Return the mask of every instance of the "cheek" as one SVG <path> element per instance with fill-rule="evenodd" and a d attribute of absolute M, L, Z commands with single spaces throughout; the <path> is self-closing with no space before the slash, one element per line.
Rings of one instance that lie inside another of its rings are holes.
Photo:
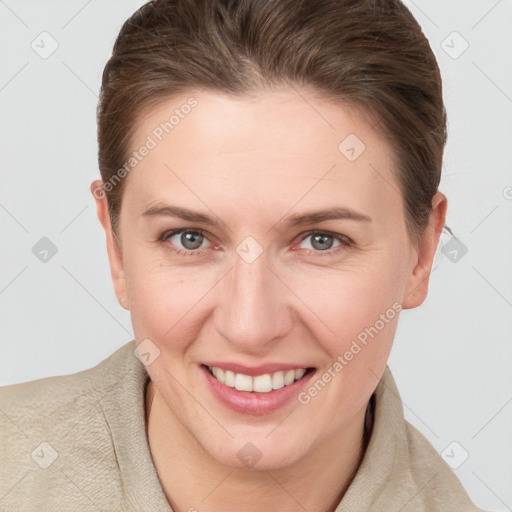
<path fill-rule="evenodd" d="M 308 288 L 310 303 L 322 321 L 314 320 L 307 325 L 317 343 L 321 345 L 327 356 L 323 361 L 316 378 L 300 397 L 300 401 L 310 408 L 310 417 L 323 418 L 322 422 L 335 431 L 365 405 L 386 366 L 392 346 L 401 309 L 400 290 L 403 285 L 403 268 L 399 260 L 389 257 L 387 265 L 368 265 L 364 270 L 339 272 L 331 275 L 330 279 L 318 280 L 318 286 Z"/>
<path fill-rule="evenodd" d="M 332 361 L 350 351 L 358 354 L 356 358 L 362 363 L 387 359 L 394 336 L 401 306 L 400 301 L 405 281 L 405 268 L 397 254 L 388 253 L 363 266 L 349 268 L 326 272 L 322 275 L 317 275 L 315 279 L 300 279 L 296 277 L 294 289 L 313 312 L 302 316 L 315 339 L 319 340 Z M 371 344 L 373 350 L 363 350 Z M 361 346 L 360 352 L 354 342 Z"/>
<path fill-rule="evenodd" d="M 141 263 L 140 265 L 134 260 L 126 272 L 127 286 L 129 290 L 130 312 L 136 339 L 151 338 L 156 344 L 161 345 L 171 340 L 173 348 L 178 350 L 192 339 L 201 325 L 201 318 L 206 314 L 205 309 L 207 305 L 207 291 L 214 287 L 215 279 L 211 272 L 175 267 L 160 263 Z"/>

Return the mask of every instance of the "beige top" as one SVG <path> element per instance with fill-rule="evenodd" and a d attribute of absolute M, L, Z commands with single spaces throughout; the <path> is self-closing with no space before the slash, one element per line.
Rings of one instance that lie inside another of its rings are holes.
<path fill-rule="evenodd" d="M 172 512 L 163 492 L 149 449 L 145 421 L 145 391 L 149 378 L 144 366 L 134 355 L 135 345 L 133 339 L 96 366 L 76 374 L 47 378 L 0 388 L 0 511 L 103 511 Z M 375 410 L 373 431 L 363 460 L 355 477 L 335 512 L 430 512 L 434 511 L 473 512 L 481 510 L 473 505 L 453 472 L 423 435 L 404 419 L 402 402 L 388 366 L 375 391 Z"/>

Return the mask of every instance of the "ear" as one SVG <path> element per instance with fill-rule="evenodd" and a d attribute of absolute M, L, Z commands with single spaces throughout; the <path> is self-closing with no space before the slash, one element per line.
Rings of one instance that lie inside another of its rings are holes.
<path fill-rule="evenodd" d="M 90 189 L 95 201 L 98 218 L 105 231 L 108 256 L 109 260 L 112 280 L 117 298 L 122 307 L 129 310 L 129 306 L 127 294 L 124 267 L 120 244 L 112 229 L 107 198 L 103 186 L 102 180 L 96 180 L 91 183 Z"/>
<path fill-rule="evenodd" d="M 432 200 L 432 209 L 428 225 L 424 233 L 421 237 L 418 246 L 414 248 L 411 255 L 410 274 L 408 277 L 403 299 L 402 304 L 403 309 L 408 309 L 417 307 L 423 303 L 427 297 L 429 280 L 434 258 L 445 221 L 447 206 L 447 198 L 438 190 Z"/>

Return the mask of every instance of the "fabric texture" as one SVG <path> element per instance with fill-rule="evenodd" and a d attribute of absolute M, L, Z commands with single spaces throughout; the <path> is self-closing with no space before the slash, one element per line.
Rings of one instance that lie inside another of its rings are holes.
<path fill-rule="evenodd" d="M 47 378 L 0 388 L 0 511 L 10 512 L 53 511 L 105 511 L 172 512 L 163 491 L 151 457 L 145 426 L 145 392 L 149 377 L 144 366 L 134 354 L 136 346 L 133 339 L 95 367 L 75 374 Z M 389 367 L 387 367 L 374 393 L 374 425 L 364 457 L 355 477 L 335 512 L 477 512 L 455 474 L 421 433 L 404 419 L 402 403 Z"/>

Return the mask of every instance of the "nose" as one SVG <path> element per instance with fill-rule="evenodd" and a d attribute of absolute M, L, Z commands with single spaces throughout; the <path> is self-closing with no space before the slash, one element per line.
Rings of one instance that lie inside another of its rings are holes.
<path fill-rule="evenodd" d="M 237 351 L 259 355 L 268 351 L 269 347 L 284 336 L 292 327 L 292 312 L 287 301 L 289 299 L 286 288 L 270 267 L 268 260 L 262 254 L 257 260 L 250 263 L 235 255 L 233 268 L 223 281 L 223 285 L 219 295 L 219 301 L 215 310 L 215 326 L 220 335 L 230 343 Z"/>

